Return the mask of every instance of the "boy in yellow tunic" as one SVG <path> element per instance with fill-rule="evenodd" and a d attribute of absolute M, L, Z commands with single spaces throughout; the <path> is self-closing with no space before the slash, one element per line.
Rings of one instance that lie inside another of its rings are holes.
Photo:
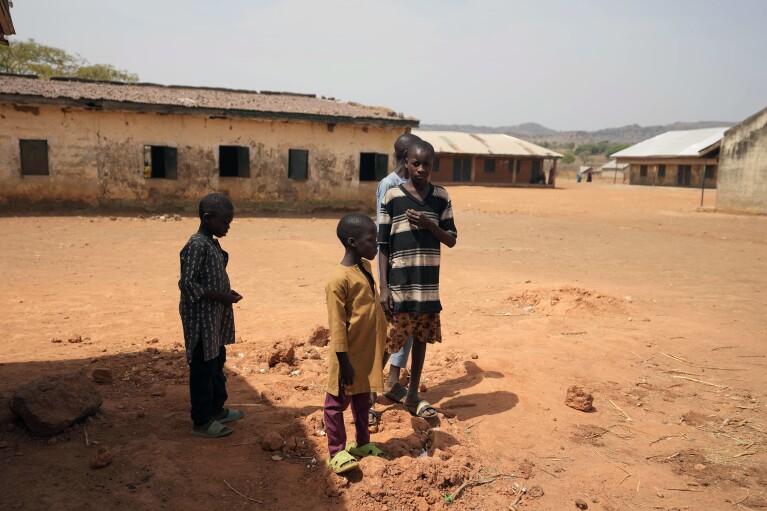
<path fill-rule="evenodd" d="M 328 466 L 336 473 L 346 472 L 359 466 L 355 457 L 379 456 L 383 454 L 370 440 L 368 425 L 368 411 L 370 407 L 370 392 L 382 390 L 382 359 L 386 333 L 386 322 L 372 275 L 369 260 L 374 259 L 377 252 L 376 225 L 369 217 L 358 213 L 344 215 L 337 227 L 337 234 L 345 249 L 345 254 L 340 264 L 334 269 L 326 286 L 326 292 L 330 333 L 329 377 L 324 410 L 324 418 L 330 456 Z M 355 425 L 356 441 L 346 445 L 346 434 L 342 412 L 351 404 Z"/>

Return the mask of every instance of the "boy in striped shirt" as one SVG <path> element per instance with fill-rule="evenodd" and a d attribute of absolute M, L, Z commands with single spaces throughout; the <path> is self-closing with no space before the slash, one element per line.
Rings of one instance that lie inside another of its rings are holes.
<path fill-rule="evenodd" d="M 445 189 L 429 182 L 434 159 L 434 147 L 427 142 L 419 140 L 410 145 L 405 163 L 410 177 L 407 182 L 388 191 L 381 204 L 378 236 L 381 303 L 389 319 L 389 331 L 387 337 L 387 349 L 390 354 L 400 350 L 409 336 L 413 338 L 411 374 L 407 395 L 404 404 L 413 415 L 428 418 L 436 416 L 437 412 L 427 401 L 420 398 L 418 392 L 425 356 L 427 343 L 441 342 L 439 283 L 440 249 L 442 243 L 451 248 L 456 244 L 457 233 L 449 196 Z"/>

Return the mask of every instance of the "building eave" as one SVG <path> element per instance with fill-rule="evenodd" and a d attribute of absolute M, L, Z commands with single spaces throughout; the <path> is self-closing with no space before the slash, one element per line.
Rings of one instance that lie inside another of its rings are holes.
<path fill-rule="evenodd" d="M 311 122 L 333 124 L 347 124 L 386 127 L 418 128 L 419 121 L 415 119 L 397 118 L 383 118 L 302 113 L 231 109 L 140 103 L 132 102 L 83 98 L 79 99 L 67 98 L 51 98 L 34 95 L 6 94 L 0 94 L 0 103 L 24 105 L 55 106 L 98 111 L 119 111 L 135 113 L 150 113 L 168 115 L 188 115 L 203 116 L 215 118 L 231 118 L 294 121 Z"/>

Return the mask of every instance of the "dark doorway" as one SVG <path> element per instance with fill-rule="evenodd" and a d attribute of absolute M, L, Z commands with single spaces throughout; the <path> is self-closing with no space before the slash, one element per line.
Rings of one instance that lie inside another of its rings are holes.
<path fill-rule="evenodd" d="M 388 155 L 376 153 L 360 153 L 360 158 L 359 181 L 378 181 L 384 178 L 388 173 Z"/>
<path fill-rule="evenodd" d="M 682 186 L 690 186 L 691 182 L 691 165 L 679 165 L 677 175 L 677 185 Z"/>
<path fill-rule="evenodd" d="M 453 182 L 471 182 L 471 158 L 455 158 L 453 161 Z"/>

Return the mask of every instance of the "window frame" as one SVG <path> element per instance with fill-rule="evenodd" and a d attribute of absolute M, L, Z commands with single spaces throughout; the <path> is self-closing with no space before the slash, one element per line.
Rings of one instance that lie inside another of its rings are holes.
<path fill-rule="evenodd" d="M 305 149 L 294 149 L 290 148 L 288 152 L 288 178 L 293 180 L 304 181 L 309 179 L 309 151 Z M 298 175 L 294 174 L 298 171 Z"/>
<path fill-rule="evenodd" d="M 47 139 L 19 139 L 19 167 L 20 175 L 24 177 L 31 176 L 50 176 L 50 168 L 49 147 Z M 45 155 L 41 158 L 41 153 Z"/>

